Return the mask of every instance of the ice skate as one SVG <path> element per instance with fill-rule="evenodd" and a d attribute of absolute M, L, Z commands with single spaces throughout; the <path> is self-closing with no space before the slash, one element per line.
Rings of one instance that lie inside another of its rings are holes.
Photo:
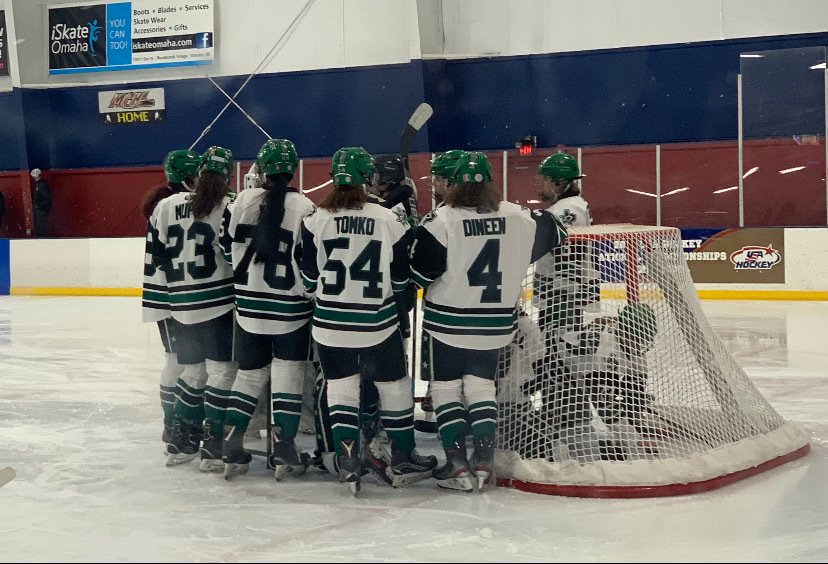
<path fill-rule="evenodd" d="M 199 469 L 202 473 L 219 472 L 224 472 L 224 463 L 222 460 L 222 438 L 219 432 L 218 426 L 213 422 L 209 421 L 205 421 L 204 428 L 204 439 L 200 450 L 201 458 Z"/>
<path fill-rule="evenodd" d="M 166 452 L 167 456 L 166 466 L 171 467 L 187 463 L 193 460 L 197 457 L 199 450 L 199 444 L 195 439 L 190 430 L 186 425 L 182 426 L 182 421 L 174 421 L 171 432 L 170 442 L 167 446 Z"/>
<path fill-rule="evenodd" d="M 235 477 L 243 475 L 247 473 L 249 468 L 249 464 L 252 459 L 252 455 L 244 449 L 243 444 L 244 434 L 239 432 L 235 426 L 224 426 L 222 450 L 222 460 L 224 464 L 224 476 L 226 480 L 230 480 Z"/>
<path fill-rule="evenodd" d="M 433 476 L 437 481 L 440 488 L 469 492 L 474 492 L 473 476 L 465 452 L 461 450 L 446 450 L 447 461 L 442 467 L 438 468 L 433 471 Z"/>
<path fill-rule="evenodd" d="M 393 481 L 387 470 L 391 464 L 392 458 L 385 445 L 379 438 L 376 437 L 364 445 L 362 451 L 362 459 L 365 469 L 371 473 L 379 482 L 389 485 L 393 485 Z"/>
<path fill-rule="evenodd" d="M 167 446 L 171 443 L 172 439 L 173 429 L 172 425 L 164 424 L 162 435 L 162 442 L 165 443 L 163 452 L 164 456 L 168 456 L 168 451 Z"/>
<path fill-rule="evenodd" d="M 274 439 L 273 452 L 269 458 L 269 465 L 274 471 L 275 480 L 280 481 L 287 478 L 293 478 L 301 476 L 307 469 L 311 462 L 309 454 L 299 451 L 293 439 L 281 441 L 277 435 Z"/>
<path fill-rule="evenodd" d="M 408 453 L 397 451 L 392 452 L 392 457 L 391 464 L 386 468 L 386 473 L 393 487 L 400 487 L 407 486 L 428 478 L 432 477 L 434 469 L 437 467 L 438 462 L 436 456 L 420 456 L 415 449 Z"/>
<path fill-rule="evenodd" d="M 339 481 L 346 484 L 351 494 L 355 496 L 361 487 L 362 461 L 357 448 L 357 442 L 352 439 L 341 441 L 341 450 L 343 454 L 339 455 L 338 459 L 339 471 Z"/>
<path fill-rule="evenodd" d="M 477 488 L 478 491 L 482 490 L 484 485 L 491 483 L 494 472 L 494 449 L 490 441 L 486 440 L 481 444 L 476 445 L 470 461 L 470 469 L 476 478 Z"/>

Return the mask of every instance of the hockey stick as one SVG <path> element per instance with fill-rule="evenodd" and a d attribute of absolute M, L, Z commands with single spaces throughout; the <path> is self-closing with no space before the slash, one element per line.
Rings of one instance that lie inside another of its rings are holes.
<path fill-rule="evenodd" d="M 410 177 L 409 165 L 409 161 L 408 157 L 411 145 L 417 133 L 433 114 L 433 109 L 428 103 L 422 102 L 415 110 L 409 119 L 404 129 L 400 139 L 400 157 L 403 163 L 405 178 Z M 418 300 L 415 296 L 415 304 L 413 309 L 411 334 L 412 342 L 411 367 L 412 387 L 412 396 L 414 392 L 416 377 L 416 352 L 418 343 L 416 339 L 417 333 L 417 318 Z M 416 190 L 414 196 L 416 203 Z"/>
<path fill-rule="evenodd" d="M 16 477 L 16 471 L 11 467 L 6 467 L 0 471 L 0 487 L 4 486 Z"/>
<path fill-rule="evenodd" d="M 408 157 L 410 148 L 417 133 L 433 114 L 433 109 L 429 104 L 424 102 L 417 107 L 409 119 L 404 129 L 400 139 L 400 145 L 399 150 L 406 174 L 409 177 L 409 161 Z"/>

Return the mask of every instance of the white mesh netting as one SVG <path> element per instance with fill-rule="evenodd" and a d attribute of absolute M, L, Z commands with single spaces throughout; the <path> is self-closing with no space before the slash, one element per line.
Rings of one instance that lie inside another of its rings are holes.
<path fill-rule="evenodd" d="M 684 259 L 679 229 L 625 225 L 570 228 L 568 243 L 530 268 L 519 308 L 519 329 L 511 346 L 503 352 L 497 378 L 499 416 L 496 467 L 499 482 L 546 493 L 578 495 L 667 495 L 710 489 L 808 452 L 808 433 L 801 425 L 783 420 L 765 400 L 708 324 Z"/>

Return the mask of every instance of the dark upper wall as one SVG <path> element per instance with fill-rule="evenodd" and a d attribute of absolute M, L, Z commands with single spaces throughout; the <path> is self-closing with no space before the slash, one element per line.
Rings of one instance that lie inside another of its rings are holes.
<path fill-rule="evenodd" d="M 23 91 L 29 161 L 41 163 L 41 168 L 58 169 L 158 165 L 169 150 L 191 146 L 228 103 L 227 99 L 209 80 L 189 79 L 163 82 L 129 84 L 128 88 L 109 86 L 59 88 Z M 254 77 L 236 98 L 237 103 L 272 137 L 294 140 L 302 157 L 330 156 L 341 146 L 362 145 L 371 152 L 396 152 L 401 132 L 410 114 L 424 98 L 421 61 L 413 61 L 409 64 L 262 75 Z M 98 112 L 98 91 L 164 87 L 167 121 L 147 124 L 101 125 Z M 231 104 L 194 148 L 201 151 L 214 144 L 226 146 L 240 159 L 253 159 L 266 137 L 239 109 Z M 215 80 L 227 93 L 234 94 L 248 77 L 224 77 Z M 415 139 L 414 150 L 426 151 L 426 135 Z M 16 163 L 10 162 L 1 166 L 17 169 Z"/>
<path fill-rule="evenodd" d="M 583 146 L 720 140 L 737 138 L 737 79 L 741 52 L 823 46 L 828 42 L 828 33 L 746 39 L 705 43 L 499 58 L 413 61 L 407 64 L 256 75 L 236 100 L 272 136 L 294 139 L 303 157 L 331 156 L 340 146 L 361 145 L 371 152 L 395 152 L 400 131 L 410 113 L 423 98 L 433 104 L 436 114 L 415 141 L 414 151 L 440 151 L 448 148 L 507 149 L 522 135 L 537 134 L 539 146 Z M 166 123 L 105 126 L 98 121 L 97 92 L 124 89 L 111 85 L 22 90 L 0 94 L 0 137 L 11 150 L 0 152 L 0 170 L 93 168 L 156 165 L 171 148 L 190 147 L 228 101 L 206 78 L 129 84 L 126 88 L 164 87 L 167 109 Z M 237 108 L 230 106 L 195 148 L 200 151 L 213 144 L 227 145 L 239 158 L 252 159 L 265 137 Z M 784 119 L 800 119 L 803 134 L 824 130 L 824 110 L 797 113 Z M 247 76 L 217 78 L 224 91 L 234 93 Z M 25 126 L 26 147 L 20 147 L 21 134 Z"/>
<path fill-rule="evenodd" d="M 746 39 L 716 42 L 499 58 L 424 61 L 426 97 L 435 107 L 435 121 L 429 127 L 431 149 L 462 148 L 493 149 L 512 148 L 518 136 L 536 134 L 539 146 L 577 146 L 682 142 L 733 139 L 737 138 L 737 80 L 740 70 L 740 53 L 827 45 L 828 33 Z M 777 112 L 793 131 L 803 133 L 824 131 L 824 111 L 788 112 L 785 104 L 765 104 L 764 112 Z M 823 84 L 823 72 L 810 70 L 814 83 Z M 798 92 L 787 92 L 788 104 Z"/>

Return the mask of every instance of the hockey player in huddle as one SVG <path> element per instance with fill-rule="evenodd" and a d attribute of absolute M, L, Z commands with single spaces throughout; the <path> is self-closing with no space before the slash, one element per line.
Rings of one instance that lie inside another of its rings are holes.
<path fill-rule="evenodd" d="M 152 262 L 152 243 L 157 237 L 153 226 L 155 209 L 160 201 L 175 194 L 192 191 L 194 184 L 201 155 L 194 151 L 183 149 L 171 151 L 164 157 L 163 168 L 167 184 L 151 188 L 145 195 L 142 202 L 141 212 L 147 223 L 142 299 L 142 322 L 157 322 L 165 354 L 165 364 L 161 374 L 160 385 L 160 397 L 164 418 L 162 439 L 165 444 L 171 442 L 175 400 L 178 379 L 183 371 L 183 366 L 178 363 L 174 328 L 171 317 L 170 300 L 165 273 Z M 201 435 L 201 421 L 203 416 L 198 418 L 196 434 Z M 191 459 L 196 457 L 194 452 Z"/>
<path fill-rule="evenodd" d="M 290 185 L 298 166 L 297 152 L 293 143 L 285 139 L 268 139 L 260 149 L 255 165 L 261 187 L 255 187 L 255 182 L 239 194 L 224 215 L 224 228 L 221 240 L 223 249 L 232 262 L 234 272 L 236 315 L 236 356 L 240 368 L 231 390 L 224 426 L 223 458 L 226 478 L 246 473 L 252 456 L 243 449 L 243 438 L 265 387 L 270 382 L 272 400 L 273 452 L 269 461 L 277 480 L 302 474 L 308 466 L 309 455 L 299 452 L 295 442 L 300 420 L 305 376 L 311 368 L 310 322 L 313 310 L 312 302 L 304 293 L 299 263 L 301 221 L 314 209 L 313 203 Z"/>
<path fill-rule="evenodd" d="M 562 243 L 567 235 L 563 227 L 550 213 L 530 210 L 503 200 L 492 182 L 491 167 L 484 153 L 475 152 L 462 154 L 452 174 L 455 186 L 447 196 L 445 205 L 426 215 L 417 231 L 411 259 L 411 271 L 415 282 L 425 290 L 423 328 L 430 338 L 430 359 L 434 375 L 432 394 L 442 444 L 446 454 L 446 463 L 433 474 L 443 488 L 473 491 L 475 476 L 478 489 L 492 477 L 497 412 L 494 381 L 500 349 L 509 343 L 515 331 L 517 320 L 516 306 L 525 272 L 530 264 Z M 467 421 L 470 425 L 474 451 L 469 463 L 466 450 Z"/>
<path fill-rule="evenodd" d="M 391 443 L 391 461 L 365 456 L 373 473 L 394 486 L 406 485 L 429 477 L 437 462 L 435 457 L 422 457 L 416 452 L 413 429 L 413 403 L 394 293 L 405 288 L 409 282 L 408 257 L 412 230 L 405 219 L 380 206 L 367 204 L 366 187 L 375 171 L 372 156 L 360 147 L 348 147 L 337 150 L 332 161 L 333 191 L 320 202 L 317 210 L 304 220 L 302 231 L 302 272 L 306 290 L 315 296 L 313 331 L 318 353 L 328 386 L 327 395 L 341 481 L 355 494 L 361 487 L 362 459 L 359 441 L 360 383 L 362 379 L 373 381 L 378 389 L 381 407 L 380 418 Z"/>
<path fill-rule="evenodd" d="M 463 150 L 456 149 L 443 152 L 436 156 L 432 162 L 430 168 L 432 179 L 432 196 L 435 209 L 444 205 L 445 199 L 453 185 L 452 174 L 460 157 L 464 154 Z M 431 383 L 433 376 L 430 360 L 429 336 L 422 331 L 420 342 L 420 378 L 429 383 L 427 390 L 420 403 L 422 411 L 433 414 L 433 404 L 431 394 Z M 418 429 L 426 432 L 436 432 L 436 425 L 430 421 Z"/>
<path fill-rule="evenodd" d="M 395 154 L 374 156 L 374 164 L 376 172 L 375 178 L 369 187 L 369 201 L 377 203 L 389 209 L 402 211 L 413 228 L 419 223 L 420 217 L 417 207 L 417 198 L 416 189 L 411 178 L 407 176 L 402 158 Z"/>
<path fill-rule="evenodd" d="M 589 314 L 598 315 L 600 295 L 599 253 L 594 244 L 587 240 L 568 242 L 542 258 L 534 265 L 533 296 L 539 311 L 539 324 L 553 349 L 555 340 L 574 338 L 589 321 Z M 592 225 L 593 221 L 588 203 L 580 195 L 579 181 L 582 177 L 576 159 L 570 155 L 560 152 L 543 159 L 537 171 L 540 183 L 539 195 L 542 200 L 551 204 L 546 210 L 556 216 L 566 228 Z"/>
<path fill-rule="evenodd" d="M 234 299 L 232 266 L 224 259 L 219 243 L 223 213 L 232 200 L 228 195 L 230 178 L 234 167 L 232 153 L 227 149 L 213 145 L 201 157 L 194 191 L 172 195 L 159 203 L 153 226 L 157 237 L 153 244 L 153 262 L 165 272 L 176 336 L 178 361 L 184 368 L 179 380 L 180 393 L 175 402 L 172 436 L 168 449 L 168 466 L 188 461 L 199 451 L 198 437 L 194 432 L 204 403 L 204 431 L 200 469 L 206 472 L 223 470 L 222 453 L 222 428 L 229 392 L 236 375 L 237 366 L 233 356 L 233 309 Z"/>

